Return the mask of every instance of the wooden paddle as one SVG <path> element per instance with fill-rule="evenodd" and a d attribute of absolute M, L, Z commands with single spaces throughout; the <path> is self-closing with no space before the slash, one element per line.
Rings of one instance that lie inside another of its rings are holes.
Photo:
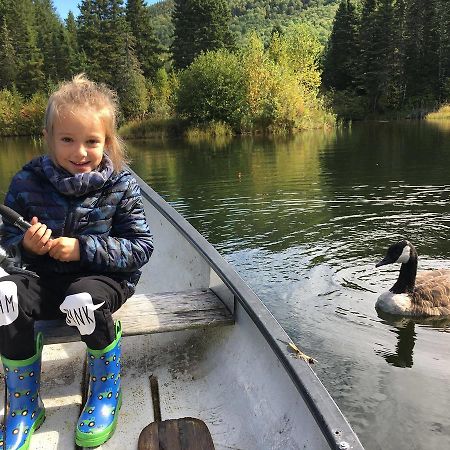
<path fill-rule="evenodd" d="M 158 381 L 157 377 L 152 374 L 149 378 L 152 398 L 154 417 L 154 421 L 148 425 L 141 431 L 138 442 L 138 450 L 214 450 L 214 446 L 211 435 L 206 425 L 202 420 L 190 417 L 175 419 L 171 419 L 162 421 L 161 416 L 160 399 Z"/>
<path fill-rule="evenodd" d="M 187 417 L 188 418 L 172 419 L 166 420 L 159 422 L 153 422 L 145 427 L 140 434 L 138 444 L 138 450 L 214 450 L 214 446 L 211 435 L 205 423 L 199 419 Z"/>

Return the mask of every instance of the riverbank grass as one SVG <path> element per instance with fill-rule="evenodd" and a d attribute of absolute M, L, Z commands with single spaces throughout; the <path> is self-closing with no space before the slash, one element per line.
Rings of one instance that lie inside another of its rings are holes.
<path fill-rule="evenodd" d="M 213 121 L 205 125 L 191 126 L 186 130 L 185 135 L 188 141 L 204 140 L 208 139 L 217 138 L 222 138 L 229 137 L 233 136 L 233 131 L 230 125 L 225 123 L 221 121 Z"/>
<path fill-rule="evenodd" d="M 450 103 L 448 104 L 443 105 L 435 112 L 429 113 L 426 117 L 427 120 L 449 120 L 450 122 Z"/>
<path fill-rule="evenodd" d="M 138 119 L 127 122 L 119 128 L 119 133 L 123 139 L 148 139 L 155 138 L 176 137 L 183 133 L 183 124 L 178 118 L 147 118 L 142 120 Z"/>

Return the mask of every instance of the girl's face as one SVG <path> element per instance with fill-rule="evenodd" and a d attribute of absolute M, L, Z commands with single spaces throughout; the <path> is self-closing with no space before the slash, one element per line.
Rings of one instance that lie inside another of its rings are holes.
<path fill-rule="evenodd" d="M 50 138 L 44 129 L 44 135 L 51 150 L 56 163 L 70 173 L 74 175 L 78 173 L 87 173 L 96 169 L 102 160 L 104 152 L 106 140 L 106 130 L 98 112 L 77 110 L 64 112 L 55 118 L 53 125 L 53 134 Z"/>

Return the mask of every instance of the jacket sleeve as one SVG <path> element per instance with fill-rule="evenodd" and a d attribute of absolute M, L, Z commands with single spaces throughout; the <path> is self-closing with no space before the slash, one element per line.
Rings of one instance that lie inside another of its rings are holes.
<path fill-rule="evenodd" d="M 113 220 L 111 231 L 109 235 L 84 235 L 78 236 L 80 247 L 80 262 L 82 267 L 99 272 L 129 272 L 137 270 L 147 263 L 153 251 L 153 240 L 146 220 L 139 186 L 133 177 L 129 185 L 117 207 Z"/>
<path fill-rule="evenodd" d="M 28 262 L 27 259 L 34 259 L 33 256 L 23 251 L 22 244 L 24 233 L 23 231 L 4 220 L 3 223 L 1 244 L 8 253 L 18 259 L 23 259 L 23 262 Z M 21 190 L 20 187 L 23 180 L 20 172 L 14 176 L 5 199 L 4 204 L 12 209 L 27 220 L 30 220 L 27 216 L 26 207 L 19 194 Z"/>

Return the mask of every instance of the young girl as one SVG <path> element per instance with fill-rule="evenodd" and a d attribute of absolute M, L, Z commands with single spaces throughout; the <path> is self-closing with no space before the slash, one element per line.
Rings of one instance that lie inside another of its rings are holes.
<path fill-rule="evenodd" d="M 8 449 L 28 448 L 32 433 L 41 425 L 46 415 L 39 393 L 42 344 L 42 335 L 34 336 L 34 320 L 65 317 L 67 324 L 78 328 L 82 340 L 86 343 L 90 374 L 89 395 L 76 427 L 75 444 L 84 447 L 98 446 L 108 440 L 114 432 L 121 402 L 120 374 L 121 323 L 114 324 L 111 316 L 133 293 L 140 276 L 140 268 L 148 261 L 153 249 L 152 238 L 147 225 L 137 182 L 124 167 L 124 148 L 116 130 L 117 103 L 114 93 L 105 86 L 90 81 L 80 74 L 70 82 L 65 83 L 50 97 L 46 111 L 44 135 L 50 155 L 35 158 L 13 177 L 5 203 L 31 223 L 31 227 L 25 232 L 5 222 L 2 245 L 12 253 L 20 252 L 22 262 L 38 276 L 15 274 L 0 278 L 0 348 L 9 395 L 6 422 L 6 444 Z"/>

